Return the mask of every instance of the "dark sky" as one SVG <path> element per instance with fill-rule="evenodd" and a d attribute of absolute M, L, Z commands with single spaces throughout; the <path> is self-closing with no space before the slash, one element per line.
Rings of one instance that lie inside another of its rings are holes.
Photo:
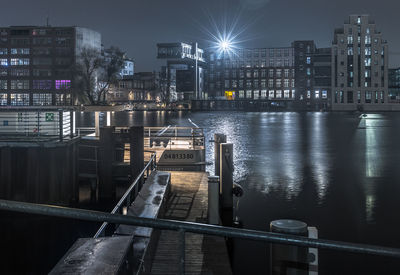
<path fill-rule="evenodd" d="M 212 29 L 210 17 L 214 19 L 220 27 L 224 21 L 230 23 L 239 17 L 237 29 L 246 29 L 239 38 L 244 41 L 240 46 L 247 47 L 260 47 L 289 46 L 293 40 L 314 39 L 319 47 L 326 47 L 331 44 L 334 27 L 341 27 L 349 14 L 370 14 L 375 20 L 384 37 L 389 42 L 390 60 L 390 67 L 400 66 L 400 38 L 399 34 L 400 20 L 400 1 L 392 0 L 238 0 L 93 0 L 1 0 L 1 25 L 45 25 L 47 14 L 50 19 L 50 24 L 54 26 L 69 26 L 73 25 L 91 28 L 101 32 L 103 42 L 106 47 L 112 45 L 118 46 L 136 61 L 136 71 L 145 71 L 158 70 L 161 62 L 156 60 L 156 42 L 195 41 L 208 45 L 207 39 L 211 39 L 203 29 Z"/>

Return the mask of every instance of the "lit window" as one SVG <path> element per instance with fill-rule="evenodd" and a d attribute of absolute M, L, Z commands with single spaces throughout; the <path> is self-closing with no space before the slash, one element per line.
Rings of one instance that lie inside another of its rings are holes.
<path fill-rule="evenodd" d="M 288 90 L 284 90 L 284 98 L 288 99 L 290 96 L 290 91 Z"/>
<path fill-rule="evenodd" d="M 292 90 L 292 99 L 296 98 L 295 97 L 295 90 Z"/>
<path fill-rule="evenodd" d="M 0 55 L 7 55 L 8 51 L 7 48 L 0 48 Z"/>
<path fill-rule="evenodd" d="M 246 90 L 246 98 L 247 98 L 251 99 L 252 97 L 252 90 Z"/>
<path fill-rule="evenodd" d="M 27 58 L 11 58 L 11 62 L 9 63 L 13 66 L 24 65 L 29 65 L 29 59 Z"/>
<path fill-rule="evenodd" d="M 311 91 L 308 90 L 307 93 L 307 98 L 310 99 L 311 97 Z"/>
<path fill-rule="evenodd" d="M 353 44 L 353 36 L 352 35 L 348 35 L 347 40 L 348 44 Z"/>
<path fill-rule="evenodd" d="M 10 99 L 11 105 L 16 106 L 28 106 L 29 104 L 29 94 L 10 94 Z"/>
<path fill-rule="evenodd" d="M 0 65 L 3 66 L 8 66 L 8 60 L 3 58 L 1 58 L 0 61 Z"/>
<path fill-rule="evenodd" d="M 39 106 L 48 105 L 52 105 L 52 94 L 48 93 L 44 94 L 33 94 L 32 101 L 33 105 Z"/>
<path fill-rule="evenodd" d="M 261 90 L 261 98 L 266 98 L 267 96 L 267 91 L 265 90 Z"/>
<path fill-rule="evenodd" d="M 282 98 L 282 91 L 281 90 L 277 90 L 276 93 L 276 98 Z"/>
<path fill-rule="evenodd" d="M 306 72 L 309 77 L 311 74 L 311 68 L 307 68 Z"/>
<path fill-rule="evenodd" d="M 274 90 L 269 90 L 269 98 L 274 98 Z"/>
<path fill-rule="evenodd" d="M 315 98 L 318 99 L 319 99 L 320 95 L 320 91 L 318 90 L 316 90 L 315 93 Z"/>
<path fill-rule="evenodd" d="M 3 106 L 7 105 L 7 93 L 0 93 L 0 105 Z"/>
<path fill-rule="evenodd" d="M 309 64 L 311 64 L 311 57 L 307 57 L 306 59 L 306 63 Z"/>

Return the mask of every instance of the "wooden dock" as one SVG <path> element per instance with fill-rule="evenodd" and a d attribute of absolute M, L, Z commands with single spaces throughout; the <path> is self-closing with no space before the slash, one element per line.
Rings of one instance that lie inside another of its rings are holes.
<path fill-rule="evenodd" d="M 207 173 L 203 172 L 171 172 L 171 195 L 167 205 L 165 218 L 177 220 L 203 223 L 207 223 L 208 199 L 208 180 Z M 198 234 L 186 233 L 185 261 L 185 274 L 232 274 L 227 248 L 224 238 Z M 151 274 L 179 274 L 179 257 L 180 253 L 178 232 L 163 230 L 160 236 L 152 266 Z"/>

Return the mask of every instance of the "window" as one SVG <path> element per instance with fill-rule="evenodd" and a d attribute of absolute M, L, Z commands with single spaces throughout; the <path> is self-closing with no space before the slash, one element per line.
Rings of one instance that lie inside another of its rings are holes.
<path fill-rule="evenodd" d="M 244 90 L 239 90 L 239 98 L 244 98 Z"/>
<path fill-rule="evenodd" d="M 71 59 L 69 58 L 56 58 L 55 63 L 57 65 L 63 66 L 68 65 L 72 64 L 71 63 Z"/>
<path fill-rule="evenodd" d="M 348 55 L 350 55 L 350 56 L 354 54 L 353 47 L 348 47 Z"/>
<path fill-rule="evenodd" d="M 269 77 L 274 77 L 274 69 L 269 69 Z"/>
<path fill-rule="evenodd" d="M 251 88 L 252 86 L 251 80 L 247 80 L 246 83 L 246 88 Z"/>
<path fill-rule="evenodd" d="M 309 64 L 311 64 L 311 57 L 307 57 L 306 59 L 306 63 Z"/>
<path fill-rule="evenodd" d="M 371 47 L 365 47 L 365 53 L 366 57 L 367 55 L 371 55 Z"/>
<path fill-rule="evenodd" d="M 370 91 L 366 91 L 365 94 L 365 103 L 371 103 L 372 97 L 372 92 Z"/>
<path fill-rule="evenodd" d="M 276 79 L 276 87 L 279 87 L 277 88 L 281 87 L 282 83 L 282 80 L 280 79 Z"/>
<path fill-rule="evenodd" d="M 320 98 L 320 92 L 321 91 L 317 90 L 315 92 L 315 98 L 318 99 Z"/>
<path fill-rule="evenodd" d="M 284 79 L 284 86 L 285 88 L 289 87 L 289 79 Z"/>
<path fill-rule="evenodd" d="M 261 98 L 266 98 L 267 96 L 267 91 L 265 90 L 261 90 Z"/>
<path fill-rule="evenodd" d="M 251 78 L 251 70 L 246 70 L 246 76 L 247 78 Z"/>
<path fill-rule="evenodd" d="M 284 72 L 284 77 L 287 78 L 289 77 L 289 69 L 285 69 Z"/>
<path fill-rule="evenodd" d="M 29 89 L 29 80 L 11 80 L 11 85 L 10 89 L 14 90 L 19 89 L 17 90 L 22 89 Z"/>
<path fill-rule="evenodd" d="M 0 68 L 0 76 L 7 76 L 8 74 L 8 73 L 7 69 L 4 69 Z"/>
<path fill-rule="evenodd" d="M 20 94 L 12 93 L 14 94 L 10 94 L 10 99 L 11 105 L 16 106 L 28 106 L 29 104 L 29 94 Z"/>
<path fill-rule="evenodd" d="M 46 105 L 52 105 L 52 94 L 48 93 L 44 94 L 33 94 L 32 97 L 32 101 L 33 105 L 39 106 Z"/>
<path fill-rule="evenodd" d="M 284 98 L 288 99 L 290 96 L 290 91 L 288 90 L 284 90 Z"/>
<path fill-rule="evenodd" d="M 29 58 L 11 58 L 11 66 L 29 65 Z"/>
<path fill-rule="evenodd" d="M 273 79 L 269 79 L 268 82 L 268 87 L 271 88 L 274 86 L 274 80 Z"/>
<path fill-rule="evenodd" d="M 48 90 L 52 89 L 52 80 L 33 80 L 33 89 L 38 90 Z"/>
<path fill-rule="evenodd" d="M 309 89 L 307 92 L 307 98 L 310 99 L 311 97 L 311 92 Z"/>
<path fill-rule="evenodd" d="M 322 97 L 323 99 L 327 99 L 327 91 L 326 90 L 322 90 Z"/>
<path fill-rule="evenodd" d="M 258 90 L 254 90 L 253 93 L 253 99 L 259 99 L 260 95 L 260 91 Z"/>
<path fill-rule="evenodd" d="M 262 79 L 261 82 L 261 88 L 266 88 L 266 79 Z"/>
<path fill-rule="evenodd" d="M 295 97 L 295 90 L 292 90 L 292 99 L 296 98 Z"/>
<path fill-rule="evenodd" d="M 7 90 L 8 81 L 6 80 L 0 80 L 0 90 Z"/>
<path fill-rule="evenodd" d="M 230 86 L 229 87 L 229 83 L 230 85 L 229 80 L 225 80 L 224 85 L 225 88 L 229 88 Z M 57 83 L 57 81 L 55 82 Z M 57 85 L 58 84 L 56 84 L 56 85 Z"/>
<path fill-rule="evenodd" d="M 29 55 L 30 53 L 30 49 L 28 48 L 11 48 L 11 54 L 14 55 Z"/>
<path fill-rule="evenodd" d="M 0 61 L 0 65 L 3 66 L 8 66 L 8 60 L 5 58 L 1 58 Z"/>
<path fill-rule="evenodd" d="M 361 92 L 359 91 L 357 91 L 357 102 L 360 103 L 361 103 Z"/>
<path fill-rule="evenodd" d="M 48 37 L 34 37 L 32 40 L 33 45 L 48 45 L 52 43 L 52 38 Z"/>
<path fill-rule="evenodd" d="M 246 98 L 247 98 L 251 99 L 252 97 L 252 90 L 246 90 Z"/>
<path fill-rule="evenodd" d="M 261 77 L 264 78 L 266 77 L 266 70 L 264 69 L 262 70 L 261 71 Z"/>
<path fill-rule="evenodd" d="M 365 66 L 371 66 L 371 58 L 369 57 L 367 58 L 365 58 Z"/>
<path fill-rule="evenodd" d="M 352 35 L 348 35 L 347 39 L 347 43 L 349 44 L 353 44 L 353 36 Z"/>
<path fill-rule="evenodd" d="M 270 59 L 269 62 L 269 66 L 273 67 L 274 65 L 274 59 Z"/>
<path fill-rule="evenodd" d="M 359 15 L 357 19 L 357 24 L 361 24 L 361 17 Z"/>
<path fill-rule="evenodd" d="M 259 88 L 259 80 L 257 79 L 258 80 L 253 80 L 253 88 Z"/>
<path fill-rule="evenodd" d="M 33 69 L 33 76 L 40 77 L 44 77 L 51 76 L 51 70 L 47 69 Z"/>
<path fill-rule="evenodd" d="M 29 76 L 30 74 L 29 69 L 11 69 L 11 75 L 14 76 Z"/>
<path fill-rule="evenodd" d="M 306 73 L 309 77 L 311 74 L 311 68 L 306 68 Z"/>
<path fill-rule="evenodd" d="M 282 98 L 282 91 L 281 90 L 277 90 L 276 93 L 276 98 Z"/>
<path fill-rule="evenodd" d="M 34 59 L 33 57 L 32 63 L 33 61 L 33 65 L 51 65 L 52 63 L 52 62 L 51 58 L 35 57 Z"/>
<path fill-rule="evenodd" d="M 0 48 L 0 55 L 7 55 L 8 53 L 8 49 L 6 48 Z"/>
<path fill-rule="evenodd" d="M 365 37 L 365 43 L 366 45 L 371 44 L 371 36 L 367 35 Z"/>
<path fill-rule="evenodd" d="M 291 87 L 294 88 L 295 86 L 295 79 L 292 79 L 291 82 Z"/>
<path fill-rule="evenodd" d="M 277 78 L 281 78 L 282 76 L 282 70 L 281 69 L 277 69 L 276 72 L 276 76 Z"/>
<path fill-rule="evenodd" d="M 50 55 L 51 52 L 50 48 L 35 48 L 31 51 L 33 51 L 33 55 Z"/>
<path fill-rule="evenodd" d="M 274 90 L 269 90 L 269 98 L 271 99 L 275 97 L 275 95 Z"/>
<path fill-rule="evenodd" d="M 7 93 L 0 93 L 0 105 L 3 106 L 7 105 Z"/>
<path fill-rule="evenodd" d="M 258 70 L 254 70 L 253 74 L 254 78 L 258 78 L 259 76 L 259 71 Z"/>

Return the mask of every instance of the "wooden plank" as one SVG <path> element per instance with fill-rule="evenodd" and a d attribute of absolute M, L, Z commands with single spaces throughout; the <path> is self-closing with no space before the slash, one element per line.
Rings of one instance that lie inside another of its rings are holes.
<path fill-rule="evenodd" d="M 169 219 L 206 223 L 207 219 L 208 191 L 208 174 L 204 172 L 171 172 L 171 195 L 164 218 Z M 185 268 L 186 274 L 232 274 L 226 244 L 224 238 L 198 234 L 186 233 L 185 260 Z M 180 256 L 178 232 L 163 230 L 160 237 L 152 267 L 151 274 L 179 274 L 179 256 Z"/>

